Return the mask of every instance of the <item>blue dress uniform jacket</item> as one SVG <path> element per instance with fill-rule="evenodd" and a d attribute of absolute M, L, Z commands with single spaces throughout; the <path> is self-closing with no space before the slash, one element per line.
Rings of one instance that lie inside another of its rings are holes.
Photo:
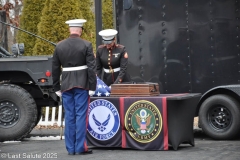
<path fill-rule="evenodd" d="M 112 84 L 120 83 L 125 82 L 130 82 L 130 78 L 127 72 L 128 56 L 124 46 L 119 44 L 115 44 L 112 48 L 108 49 L 107 49 L 106 45 L 100 45 L 97 50 L 96 57 L 97 73 L 98 77 L 101 77 L 103 71 L 103 77 L 102 79 L 105 84 L 109 86 Z M 103 70 L 106 69 L 110 71 L 116 69 L 116 68 L 120 68 L 120 70 L 115 72 L 108 73 Z"/>
<path fill-rule="evenodd" d="M 75 67 L 87 65 L 87 69 L 78 70 L 74 71 L 63 71 L 62 73 L 61 90 L 63 92 L 70 89 L 75 88 L 80 88 L 88 90 L 93 90 L 93 92 L 96 88 L 96 72 L 95 58 L 93 53 L 92 44 L 89 42 L 80 38 L 78 35 L 70 35 L 70 37 L 64 40 L 59 42 L 56 47 L 55 50 L 53 57 L 53 64 L 52 68 L 53 76 L 53 83 L 55 92 L 60 90 L 60 84 L 61 66 L 63 67 L 61 68 Z"/>

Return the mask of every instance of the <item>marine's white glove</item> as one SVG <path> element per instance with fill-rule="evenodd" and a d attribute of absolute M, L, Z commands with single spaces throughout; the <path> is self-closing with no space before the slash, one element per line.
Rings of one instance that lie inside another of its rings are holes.
<path fill-rule="evenodd" d="M 109 87 L 111 90 L 111 85 Z"/>
<path fill-rule="evenodd" d="M 95 94 L 95 91 L 89 90 L 89 95 L 92 96 Z"/>
<path fill-rule="evenodd" d="M 60 97 L 62 96 L 62 94 L 60 90 L 54 93 L 58 94 L 56 95 Z"/>

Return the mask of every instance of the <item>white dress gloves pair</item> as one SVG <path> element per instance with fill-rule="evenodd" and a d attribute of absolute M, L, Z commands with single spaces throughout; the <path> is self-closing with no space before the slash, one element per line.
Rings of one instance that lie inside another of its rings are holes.
<path fill-rule="evenodd" d="M 62 94 L 60 90 L 54 93 L 58 94 L 56 95 L 60 97 L 62 96 Z M 89 95 L 92 96 L 95 94 L 95 91 L 89 90 Z"/>

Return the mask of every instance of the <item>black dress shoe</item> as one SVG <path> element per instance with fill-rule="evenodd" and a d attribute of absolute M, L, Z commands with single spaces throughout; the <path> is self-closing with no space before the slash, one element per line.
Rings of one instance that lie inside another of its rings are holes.
<path fill-rule="evenodd" d="M 75 153 L 68 153 L 68 155 L 75 155 Z"/>
<path fill-rule="evenodd" d="M 94 152 L 90 149 L 87 149 L 89 150 L 79 153 L 74 153 L 77 155 L 81 155 L 92 154 Z"/>

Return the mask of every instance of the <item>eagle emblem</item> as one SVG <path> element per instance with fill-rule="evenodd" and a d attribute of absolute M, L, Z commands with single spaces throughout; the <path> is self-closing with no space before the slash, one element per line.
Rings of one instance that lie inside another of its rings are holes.
<path fill-rule="evenodd" d="M 103 122 L 102 123 L 97 120 L 94 114 L 93 113 L 92 117 L 95 123 L 98 127 L 98 128 L 102 133 L 106 128 L 106 127 L 108 124 L 111 116 L 110 115 L 109 113 L 107 119 Z"/>
<path fill-rule="evenodd" d="M 132 100 L 133 103 L 130 106 L 125 114 L 125 123 L 124 123 L 129 135 L 135 140 L 141 143 L 148 143 L 152 141 L 157 138 L 160 133 L 162 129 L 162 117 L 158 107 L 153 103 L 149 101 L 145 100 L 142 100 L 134 101 L 135 99 Z"/>
<path fill-rule="evenodd" d="M 143 109 L 141 111 L 140 109 L 140 114 L 141 115 L 137 114 L 135 116 L 137 123 L 137 124 L 141 127 L 136 129 L 141 130 L 141 133 L 144 134 L 147 132 L 145 131 L 149 132 L 150 128 L 148 128 L 149 124 L 150 126 L 151 120 L 152 115 L 148 114 L 147 115 L 147 111 Z"/>
<path fill-rule="evenodd" d="M 114 53 L 113 55 L 114 55 L 116 59 L 120 53 Z"/>

